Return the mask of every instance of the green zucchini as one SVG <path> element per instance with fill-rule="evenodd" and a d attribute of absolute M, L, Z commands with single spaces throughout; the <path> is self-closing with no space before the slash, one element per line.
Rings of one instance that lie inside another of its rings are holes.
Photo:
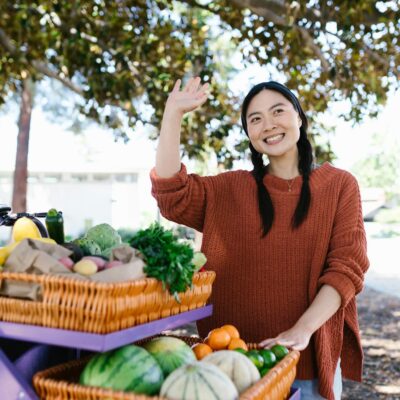
<path fill-rule="evenodd" d="M 59 244 L 63 244 L 65 240 L 64 235 L 64 228 L 62 212 L 52 208 L 47 213 L 45 221 L 46 227 L 50 238 L 54 240 Z"/>

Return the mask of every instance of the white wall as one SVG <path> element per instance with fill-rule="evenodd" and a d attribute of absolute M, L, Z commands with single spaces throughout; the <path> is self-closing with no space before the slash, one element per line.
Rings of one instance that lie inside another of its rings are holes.
<path fill-rule="evenodd" d="M 101 223 L 108 223 L 117 229 L 121 228 L 136 229 L 146 226 L 157 218 L 157 205 L 150 192 L 149 171 L 144 169 L 131 173 L 115 173 L 109 174 L 105 173 L 87 174 L 83 172 L 78 175 L 86 176 L 85 181 L 71 181 L 71 174 L 65 173 L 60 174 L 58 181 L 52 182 L 50 178 L 58 174 L 35 173 L 28 184 L 27 203 L 29 212 L 46 212 L 52 207 L 63 212 L 65 228 L 65 233 L 75 237 L 83 232 L 89 227 Z M 12 185 L 12 177 L 4 175 L 0 179 L 0 204 L 11 205 Z M 9 234 L 9 229 L 3 228 L 0 231 L 0 238 L 4 240 Z M 104 176 L 98 180 L 93 180 L 100 175 Z"/>

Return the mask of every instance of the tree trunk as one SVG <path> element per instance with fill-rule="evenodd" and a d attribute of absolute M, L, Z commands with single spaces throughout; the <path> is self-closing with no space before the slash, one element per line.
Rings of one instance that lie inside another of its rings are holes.
<path fill-rule="evenodd" d="M 32 92 L 30 79 L 23 79 L 23 88 L 22 93 L 19 119 L 18 124 L 19 131 L 18 132 L 16 158 L 13 183 L 12 208 L 13 212 L 25 212 L 27 209 L 27 187 L 28 165 L 29 136 L 32 110 Z"/>

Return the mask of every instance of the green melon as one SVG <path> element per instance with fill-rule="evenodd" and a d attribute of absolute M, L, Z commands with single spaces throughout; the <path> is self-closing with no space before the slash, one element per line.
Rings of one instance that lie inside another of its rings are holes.
<path fill-rule="evenodd" d="M 174 337 L 160 337 L 153 339 L 142 346 L 157 360 L 166 378 L 172 371 L 184 365 L 196 361 L 195 355 L 191 348 L 182 340 Z"/>
<path fill-rule="evenodd" d="M 96 354 L 88 363 L 85 367 L 80 376 L 80 383 L 89 386 L 95 386 L 149 395 L 158 394 L 163 382 L 163 372 L 155 359 L 144 349 L 138 346 L 132 345 L 128 345 L 115 350 L 103 353 Z"/>

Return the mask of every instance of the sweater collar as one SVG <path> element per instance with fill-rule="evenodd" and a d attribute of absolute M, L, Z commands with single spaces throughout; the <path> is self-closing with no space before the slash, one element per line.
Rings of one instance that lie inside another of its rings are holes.
<path fill-rule="evenodd" d="M 289 195 L 298 195 L 301 191 L 303 180 L 303 176 L 298 176 L 291 180 L 284 179 L 273 175 L 266 174 L 264 177 L 264 183 L 267 187 L 269 191 L 273 191 L 277 192 L 286 193 Z M 325 180 L 329 171 L 332 167 L 329 162 L 325 162 L 313 170 L 310 177 L 310 186 L 317 186 Z"/>

